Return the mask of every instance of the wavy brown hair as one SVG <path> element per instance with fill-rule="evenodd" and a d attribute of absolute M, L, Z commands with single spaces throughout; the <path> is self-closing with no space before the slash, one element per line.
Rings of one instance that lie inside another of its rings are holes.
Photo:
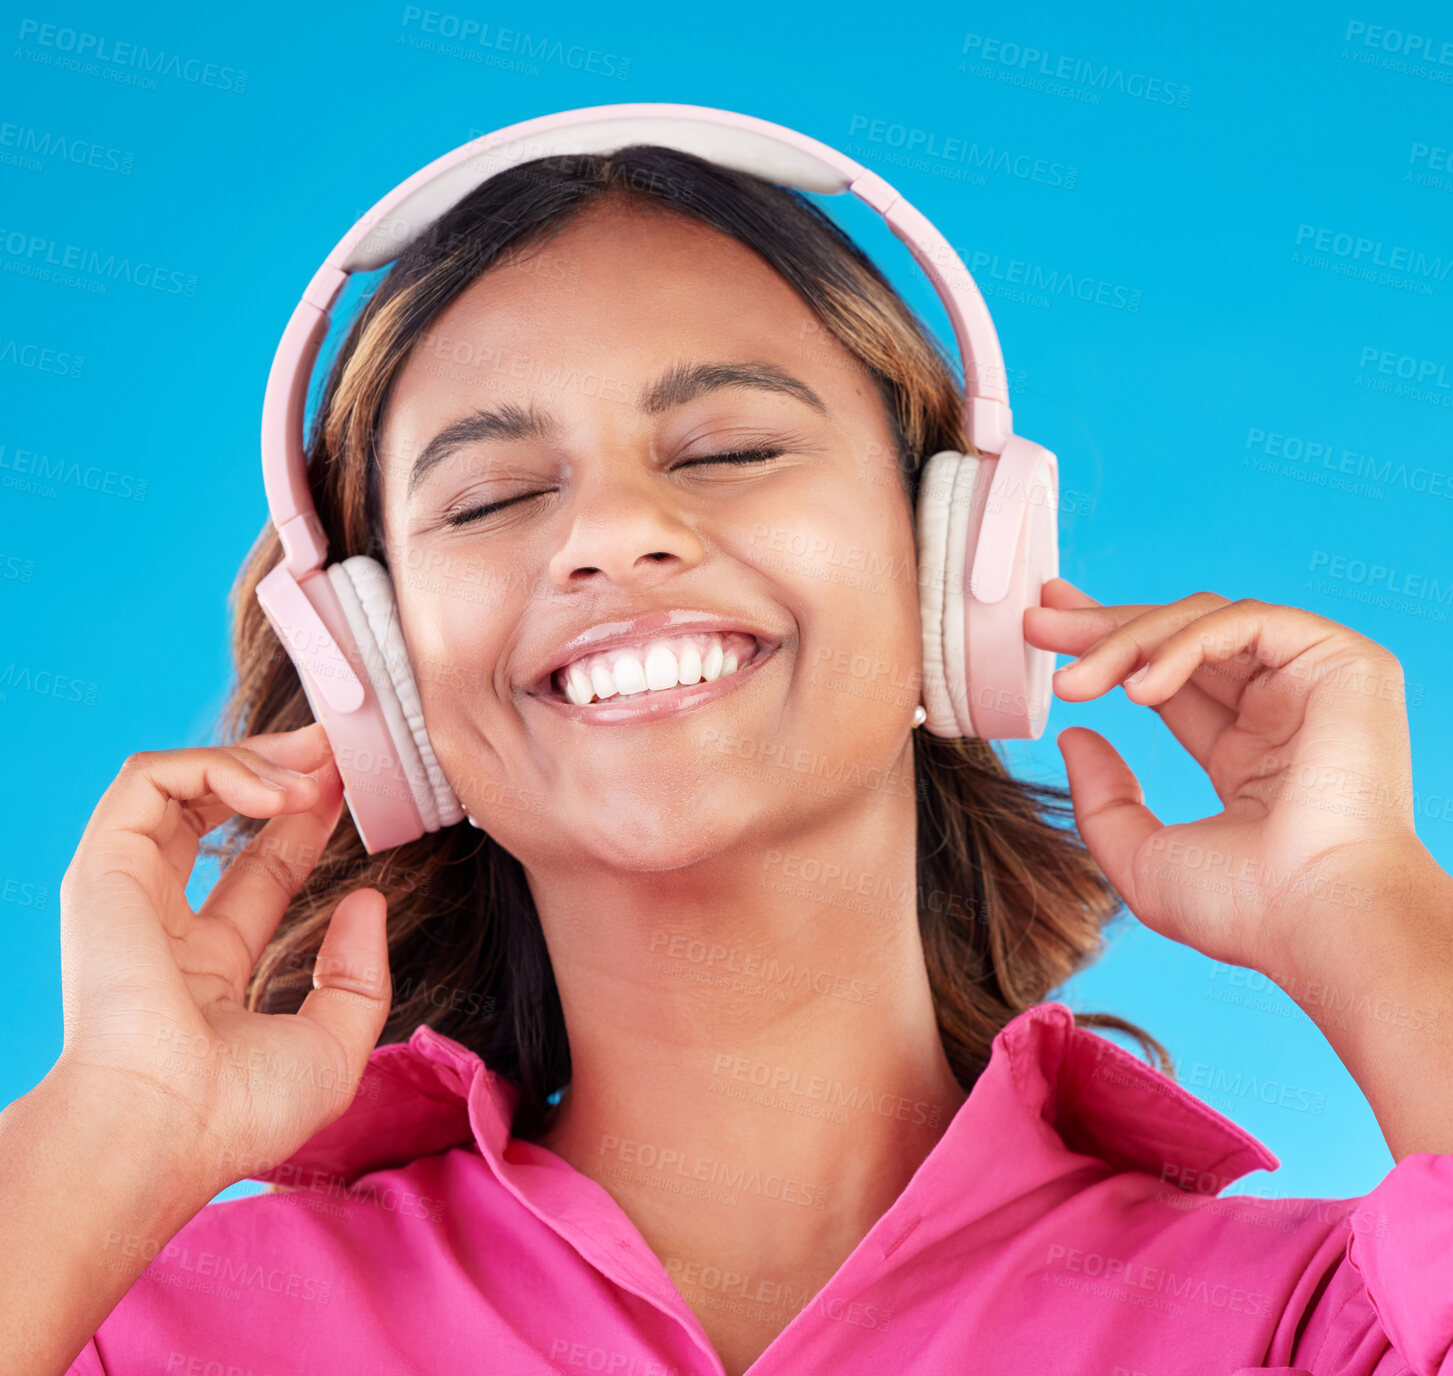
<path fill-rule="evenodd" d="M 803 194 L 677 150 L 639 144 L 608 155 L 556 156 L 525 163 L 485 181 L 408 245 L 369 294 L 336 351 L 307 441 L 309 484 L 333 562 L 364 552 L 386 563 L 380 516 L 377 435 L 393 381 L 435 318 L 483 273 L 509 255 L 541 254 L 552 233 L 605 197 L 626 198 L 633 209 L 692 217 L 745 244 L 783 276 L 876 383 L 892 425 L 904 501 L 916 505 L 922 458 L 945 449 L 968 452 L 962 387 L 935 338 L 856 244 Z M 513 1131 L 525 1139 L 544 1131 L 552 1098 L 571 1079 L 570 1051 L 548 951 L 522 865 L 491 838 L 462 822 L 370 858 L 346 810 L 321 857 L 290 904 L 249 985 L 248 1007 L 267 1012 L 294 1012 L 311 986 L 311 970 L 332 910 L 348 890 L 368 884 L 386 896 L 394 1001 L 381 1041 L 404 1040 L 422 1022 L 463 1043 L 520 1088 Z M 1122 902 L 1074 831 L 1068 789 L 1013 778 L 988 742 L 914 732 L 918 904 L 922 941 L 940 1034 L 949 1064 L 966 1092 L 986 1066 L 996 1032 L 1101 954 L 1103 928 Z M 296 672 L 258 605 L 255 588 L 282 555 L 270 521 L 251 550 L 232 591 L 234 685 L 219 718 L 219 740 L 296 729 L 313 719 Z M 1112 1014 L 1076 1014 L 1077 1023 L 1126 1032 L 1166 1073 L 1174 1074 L 1168 1053 L 1150 1034 Z M 228 861 L 262 828 L 260 819 L 235 818 L 210 851 Z"/>

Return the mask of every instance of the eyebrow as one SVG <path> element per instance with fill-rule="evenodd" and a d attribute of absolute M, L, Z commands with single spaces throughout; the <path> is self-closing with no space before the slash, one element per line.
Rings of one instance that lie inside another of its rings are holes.
<path fill-rule="evenodd" d="M 647 415 L 659 415 L 707 393 L 724 388 L 756 389 L 792 396 L 826 416 L 829 410 L 816 392 L 805 383 L 770 362 L 674 364 L 644 389 L 636 409 Z M 547 412 L 506 403 L 494 409 L 479 409 L 440 430 L 426 445 L 412 466 L 407 489 L 410 498 L 437 464 L 469 444 L 482 441 L 544 439 L 558 432 L 558 422 Z"/>

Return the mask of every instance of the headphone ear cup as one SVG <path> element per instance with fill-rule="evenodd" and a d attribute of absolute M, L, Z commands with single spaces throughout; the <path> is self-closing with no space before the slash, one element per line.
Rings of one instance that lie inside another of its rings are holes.
<path fill-rule="evenodd" d="M 459 822 L 466 815 L 434 753 L 425 728 L 420 697 L 401 630 L 391 579 L 386 569 L 377 560 L 358 554 L 328 567 L 327 572 L 354 637 L 426 832 Z"/>

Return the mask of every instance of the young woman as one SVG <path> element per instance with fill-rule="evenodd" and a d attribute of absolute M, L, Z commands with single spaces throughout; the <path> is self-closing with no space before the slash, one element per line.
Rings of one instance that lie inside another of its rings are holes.
<path fill-rule="evenodd" d="M 308 455 L 313 496 L 333 549 L 387 562 L 436 757 L 472 818 L 370 861 L 347 819 L 330 747 L 253 596 L 280 550 L 269 526 L 239 578 L 228 745 L 134 754 L 101 799 L 63 882 L 64 1052 L 45 1081 L 3 1113 L 5 1370 L 30 1373 L 687 1372 L 1446 1372 L 1453 1324 L 1452 882 L 1415 837 L 1400 665 L 1382 646 L 1310 612 L 1202 592 L 1167 605 L 1103 606 L 1060 579 L 1023 621 L 1032 645 L 1081 657 L 1055 677 L 1060 697 L 1084 702 L 1123 682 L 1207 770 L 1225 810 L 1163 828 L 1113 747 L 1084 727 L 1061 734 L 1079 839 L 1058 824 L 1067 793 L 1010 778 L 985 740 L 944 740 L 915 729 L 922 655 L 913 516 L 922 456 L 967 447 L 960 388 L 928 333 L 853 244 L 798 194 L 683 153 L 642 145 L 613 155 L 542 159 L 488 180 L 400 256 L 354 320 L 327 381 Z M 1076 1015 L 1046 996 L 1094 956 L 1120 897 L 1151 928 L 1221 961 L 1260 970 L 1326 1019 L 1328 1037 L 1368 1097 L 1398 1164 L 1363 1201 L 1218 1198 L 1225 1184 L 1276 1159 L 1252 1137 L 1089 1026 L 1142 1033 L 1110 1015 Z M 203 836 L 227 824 L 231 862 L 197 913 L 184 894 Z M 282 1188 L 204 1209 L 224 1186 L 252 1176 Z"/>

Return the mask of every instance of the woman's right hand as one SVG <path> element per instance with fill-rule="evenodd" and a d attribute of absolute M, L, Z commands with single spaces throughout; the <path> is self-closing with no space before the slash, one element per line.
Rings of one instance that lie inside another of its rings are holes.
<path fill-rule="evenodd" d="M 313 987 L 296 1014 L 261 1014 L 243 1007 L 249 977 L 291 900 L 323 851 L 341 813 L 343 788 L 322 727 L 316 723 L 296 732 L 255 735 L 226 746 L 142 752 L 131 756 L 100 799 L 60 887 L 65 1047 L 51 1075 L 85 1095 L 100 1093 L 134 1125 L 137 1148 L 166 1141 L 166 1159 L 184 1161 L 199 1205 L 226 1186 L 284 1160 L 347 1107 L 387 1018 L 391 1000 L 383 895 L 370 887 L 350 892 L 335 909 L 315 965 Z M 185 895 L 201 838 L 236 813 L 269 820 L 224 872 L 196 913 Z"/>

